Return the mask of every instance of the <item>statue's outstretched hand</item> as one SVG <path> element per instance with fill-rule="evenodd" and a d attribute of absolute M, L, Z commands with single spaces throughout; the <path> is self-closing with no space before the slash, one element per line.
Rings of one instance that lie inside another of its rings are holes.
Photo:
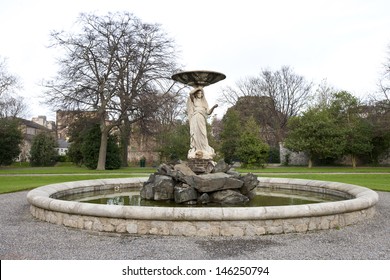
<path fill-rule="evenodd" d="M 218 104 L 216 104 L 209 110 L 208 115 L 211 115 L 214 110 L 214 109 L 218 107 Z"/>

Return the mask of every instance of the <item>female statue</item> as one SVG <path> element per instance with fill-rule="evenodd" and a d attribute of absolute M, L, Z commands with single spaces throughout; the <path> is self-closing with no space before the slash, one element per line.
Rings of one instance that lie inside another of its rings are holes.
<path fill-rule="evenodd" d="M 203 87 L 198 87 L 191 90 L 187 103 L 187 109 L 190 127 L 190 146 L 191 148 L 188 153 L 188 158 L 207 159 L 212 159 L 215 154 L 214 149 L 209 146 L 208 142 L 207 133 L 207 129 L 206 124 L 208 115 L 211 115 L 214 110 L 219 105 L 215 105 L 210 109 L 204 95 Z"/>

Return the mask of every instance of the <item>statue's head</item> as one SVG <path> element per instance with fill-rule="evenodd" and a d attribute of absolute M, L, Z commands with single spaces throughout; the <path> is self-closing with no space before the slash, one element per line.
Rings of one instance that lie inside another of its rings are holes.
<path fill-rule="evenodd" d="M 204 94 L 203 88 L 201 88 L 199 87 L 194 93 L 194 95 L 195 97 L 200 99 L 203 98 Z"/>

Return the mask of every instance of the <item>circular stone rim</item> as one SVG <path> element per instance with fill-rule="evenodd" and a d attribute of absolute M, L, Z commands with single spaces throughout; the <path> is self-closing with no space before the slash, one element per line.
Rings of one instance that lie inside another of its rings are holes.
<path fill-rule="evenodd" d="M 27 195 L 28 202 L 33 206 L 50 211 L 72 214 L 122 219 L 185 221 L 231 221 L 254 220 L 286 219 L 319 216 L 332 215 L 357 211 L 367 209 L 372 207 L 378 202 L 378 194 L 374 191 L 365 187 L 343 183 L 312 180 L 277 178 L 268 178 L 262 177 L 258 179 L 259 183 L 265 186 L 276 186 L 285 185 L 291 188 L 302 186 L 309 188 L 313 188 L 343 192 L 353 197 L 352 199 L 333 202 L 328 202 L 298 205 L 277 206 L 243 207 L 226 207 L 214 208 L 208 207 L 198 208 L 131 206 L 107 205 L 103 205 L 71 201 L 63 201 L 52 197 L 57 193 L 64 192 L 87 187 L 105 186 L 110 187 L 119 185 L 125 187 L 131 185 L 139 187 L 147 178 L 136 178 L 102 179 L 69 182 L 47 185 L 31 190 Z"/>

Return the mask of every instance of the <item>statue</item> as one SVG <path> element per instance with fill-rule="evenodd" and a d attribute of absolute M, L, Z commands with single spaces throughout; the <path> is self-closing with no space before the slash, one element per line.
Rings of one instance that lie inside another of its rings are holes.
<path fill-rule="evenodd" d="M 203 87 L 197 87 L 190 91 L 189 96 L 187 102 L 187 111 L 189 120 L 190 128 L 190 146 L 191 148 L 188 153 L 188 158 L 208 159 L 212 159 L 215 155 L 214 149 L 209 146 L 207 135 L 207 117 L 213 113 L 214 109 L 219 105 L 214 105 L 210 110 L 206 99 L 204 95 Z"/>
<path fill-rule="evenodd" d="M 214 110 L 219 105 L 215 105 L 210 109 L 205 97 L 203 88 L 226 78 L 225 74 L 211 71 L 189 71 L 185 72 L 181 72 L 173 75 L 171 79 L 191 86 L 194 88 L 190 91 L 187 103 L 187 110 L 190 127 L 190 149 L 188 153 L 188 159 L 196 159 L 208 161 L 212 160 L 215 155 L 214 149 L 209 146 L 207 135 L 207 118 Z"/>

